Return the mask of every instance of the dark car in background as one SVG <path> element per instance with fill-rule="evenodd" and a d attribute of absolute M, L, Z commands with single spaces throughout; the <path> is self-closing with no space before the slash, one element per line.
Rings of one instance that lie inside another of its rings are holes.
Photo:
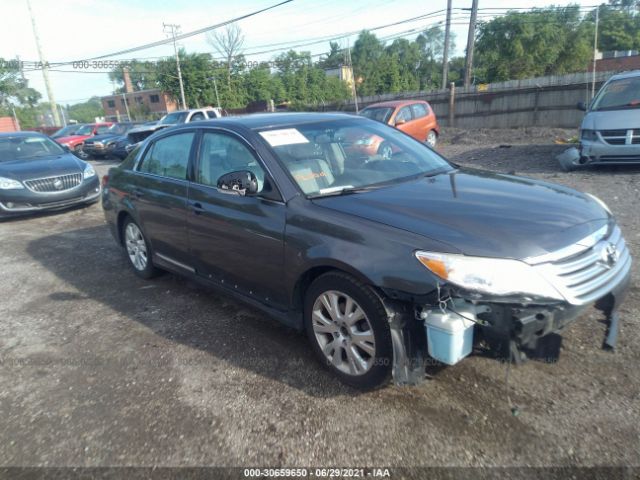
<path fill-rule="evenodd" d="M 382 123 L 357 116 L 334 114 L 266 114 L 181 125 L 152 135 L 105 178 L 102 202 L 107 223 L 137 276 L 150 279 L 161 269 L 185 275 L 243 299 L 299 330 L 305 330 L 316 356 L 343 381 L 365 389 L 385 382 L 392 374 L 399 382 L 423 352 L 450 365 L 470 354 L 474 338 L 484 338 L 493 349 L 505 348 L 513 356 L 525 353 L 550 333 L 559 332 L 596 302 L 612 318 L 630 283 L 631 258 L 619 227 L 608 208 L 595 197 L 558 185 L 517 176 L 456 167 L 418 140 Z M 377 136 L 392 147 L 390 156 L 349 154 L 347 138 Z"/>
<path fill-rule="evenodd" d="M 83 151 L 83 145 L 85 141 L 91 137 L 105 133 L 106 133 L 113 124 L 112 122 L 106 122 L 102 123 L 85 124 L 72 134 L 54 139 L 59 143 L 75 153 L 80 158 L 84 159 L 88 156 Z"/>
<path fill-rule="evenodd" d="M 82 149 L 85 154 L 89 157 L 96 158 L 107 158 L 111 156 L 120 156 L 115 153 L 118 147 L 119 142 L 127 139 L 127 133 L 132 129 L 141 125 L 141 123 L 129 122 L 120 122 L 112 125 L 105 133 L 99 134 L 85 140 Z"/>
<path fill-rule="evenodd" d="M 33 132 L 0 133 L 0 217 L 11 216 L 44 210 L 59 209 L 75 205 L 92 203 L 98 201 L 100 193 L 99 179 L 93 167 L 77 157 L 45 135 Z"/>

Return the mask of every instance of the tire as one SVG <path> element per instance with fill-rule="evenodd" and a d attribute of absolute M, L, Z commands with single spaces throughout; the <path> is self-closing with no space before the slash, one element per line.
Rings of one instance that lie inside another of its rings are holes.
<path fill-rule="evenodd" d="M 144 279 L 150 279 L 158 275 L 161 272 L 153 265 L 150 245 L 139 225 L 129 216 L 123 223 L 122 232 L 122 237 L 126 255 L 130 266 L 133 270 L 135 274 Z"/>
<path fill-rule="evenodd" d="M 437 134 L 434 130 L 430 130 L 427 135 L 425 142 L 430 148 L 434 148 L 436 147 L 438 135 Z"/>
<path fill-rule="evenodd" d="M 82 145 L 76 145 L 78 146 L 74 147 L 73 153 L 77 156 L 83 160 L 87 160 L 89 157 L 89 155 L 82 150 Z"/>
<path fill-rule="evenodd" d="M 392 148 L 387 142 L 383 142 L 379 147 L 377 151 L 377 154 L 385 160 L 388 160 L 392 158 L 393 153 Z"/>
<path fill-rule="evenodd" d="M 313 349 L 320 362 L 346 384 L 365 391 L 388 383 L 392 370 L 393 352 L 390 329 L 388 324 L 386 312 L 380 300 L 369 287 L 348 275 L 340 272 L 331 272 L 318 277 L 310 286 L 305 294 L 304 319 L 306 332 Z"/>

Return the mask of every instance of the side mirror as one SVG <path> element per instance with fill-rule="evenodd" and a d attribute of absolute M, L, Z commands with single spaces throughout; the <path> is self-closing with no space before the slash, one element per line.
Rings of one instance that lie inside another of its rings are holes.
<path fill-rule="evenodd" d="M 576 106 L 577 109 L 582 111 L 586 111 L 587 109 L 587 107 L 585 103 L 583 102 L 578 102 Z"/>
<path fill-rule="evenodd" d="M 218 180 L 217 187 L 222 190 L 226 190 L 243 196 L 256 194 L 258 191 L 258 182 L 255 175 L 251 171 L 245 170 L 239 171 L 231 172 L 221 176 Z"/>
<path fill-rule="evenodd" d="M 406 120 L 404 119 L 397 119 L 395 122 L 395 126 L 399 126 L 405 124 L 406 122 Z"/>

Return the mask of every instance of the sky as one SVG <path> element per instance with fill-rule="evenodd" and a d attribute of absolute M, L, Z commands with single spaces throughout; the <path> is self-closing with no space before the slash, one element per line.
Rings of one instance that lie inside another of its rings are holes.
<path fill-rule="evenodd" d="M 182 32 L 189 32 L 255 11 L 277 3 L 281 0 L 57 0 L 30 0 L 44 56 L 48 62 L 72 61 L 109 53 L 164 39 L 163 23 L 180 24 Z M 445 0 L 324 0 L 294 0 L 287 4 L 238 22 L 245 36 L 244 49 L 247 60 L 269 60 L 279 52 L 256 55 L 250 53 L 283 48 L 287 45 L 267 46 L 285 42 L 298 43 L 367 29 L 426 14 L 434 13 L 427 18 L 378 30 L 375 35 L 383 38 L 413 30 L 405 38 L 413 39 L 422 30 L 444 21 Z M 0 58 L 7 60 L 19 57 L 24 61 L 38 61 L 38 55 L 26 0 L 2 0 L 3 25 L 0 31 Z M 50 79 L 56 102 L 65 105 L 85 101 L 90 97 L 110 94 L 114 87 L 104 69 L 90 68 L 82 69 L 67 65 L 51 68 L 70 72 L 50 71 Z M 453 0 L 452 30 L 456 37 L 455 55 L 462 55 L 466 45 L 469 14 L 459 9 L 471 7 L 471 0 Z M 479 8 L 526 8 L 573 3 L 589 6 L 599 3 L 593 0 L 575 0 L 571 2 L 544 0 L 479 0 Z M 168 44 L 130 54 L 109 58 L 114 60 L 137 58 L 154 59 L 173 54 L 173 46 Z M 219 56 L 208 42 L 206 33 L 178 42 L 188 52 L 210 52 Z M 30 86 L 38 90 L 46 101 L 47 96 L 41 71 L 26 72 Z M 318 54 L 328 51 L 328 41 L 296 49 Z M 357 34 L 339 40 L 343 46 L 355 41 Z M 482 19 L 492 18 L 488 13 L 483 13 Z"/>

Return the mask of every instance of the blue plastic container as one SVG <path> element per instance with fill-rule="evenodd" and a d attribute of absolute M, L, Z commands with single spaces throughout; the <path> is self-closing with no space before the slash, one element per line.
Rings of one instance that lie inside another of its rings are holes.
<path fill-rule="evenodd" d="M 450 365 L 454 365 L 472 352 L 473 338 L 474 322 L 466 319 L 455 313 L 450 312 L 444 313 L 434 310 L 429 312 L 425 320 L 425 326 L 426 330 L 429 355 L 440 362 Z M 473 314 L 469 316 L 465 314 L 468 318 L 472 318 Z"/>

